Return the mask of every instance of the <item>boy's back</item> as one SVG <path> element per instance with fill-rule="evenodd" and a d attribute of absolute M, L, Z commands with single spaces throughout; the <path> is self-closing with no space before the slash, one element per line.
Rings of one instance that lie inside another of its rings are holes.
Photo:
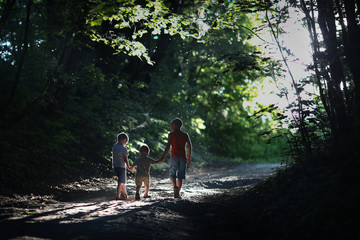
<path fill-rule="evenodd" d="M 150 170 L 151 164 L 155 164 L 156 161 L 153 159 L 149 157 L 143 155 L 134 161 L 134 166 L 137 166 L 136 171 L 136 175 L 139 176 L 147 176 L 150 174 Z"/>
<path fill-rule="evenodd" d="M 117 143 L 116 142 L 113 146 L 113 153 L 112 164 L 114 168 L 117 167 L 126 168 L 126 164 L 123 157 L 128 155 L 127 148 L 121 144 Z"/>
<path fill-rule="evenodd" d="M 188 134 L 180 130 L 175 130 L 177 131 L 172 132 L 169 134 L 169 138 L 171 146 L 171 157 L 179 157 L 186 158 L 185 147 L 188 140 L 189 139 Z"/>
<path fill-rule="evenodd" d="M 182 180 L 185 179 L 187 165 L 189 165 L 191 161 L 191 155 L 192 147 L 190 139 L 188 134 L 180 130 L 182 126 L 182 119 L 176 118 L 170 122 L 171 133 L 168 136 L 168 141 L 166 146 L 164 152 L 160 158 L 160 161 L 163 161 L 166 155 L 171 147 L 170 162 L 170 179 L 174 187 L 174 197 L 178 198 L 180 197 L 179 193 L 182 185 Z M 187 149 L 187 157 L 186 154 L 186 147 Z"/>

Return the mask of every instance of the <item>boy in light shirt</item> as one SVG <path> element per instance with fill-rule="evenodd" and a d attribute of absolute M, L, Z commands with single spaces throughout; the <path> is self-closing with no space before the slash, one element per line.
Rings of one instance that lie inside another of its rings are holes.
<path fill-rule="evenodd" d="M 128 142 L 129 138 L 127 134 L 122 132 L 122 133 L 118 134 L 117 138 L 117 142 L 113 145 L 112 156 L 112 162 L 113 168 L 118 178 L 118 184 L 117 189 L 116 200 L 123 200 L 127 198 L 126 184 L 127 174 L 127 169 L 129 169 L 128 155 L 128 151 L 127 150 L 126 145 Z M 123 193 L 123 196 L 121 196 L 121 193 Z"/>

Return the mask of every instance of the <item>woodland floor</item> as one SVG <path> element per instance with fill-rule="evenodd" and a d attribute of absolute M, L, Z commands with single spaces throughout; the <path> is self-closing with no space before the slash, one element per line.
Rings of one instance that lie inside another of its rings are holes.
<path fill-rule="evenodd" d="M 134 196 L 135 187 L 132 178 L 128 182 L 127 187 L 130 197 L 125 201 L 114 201 L 116 182 L 114 178 L 94 178 L 59 186 L 49 195 L 17 195 L 0 197 L 0 239 L 113 239 L 117 238 L 140 239 L 354 239 L 360 237 L 360 229 L 355 221 L 360 215 L 359 192 L 343 188 L 331 169 L 320 171 L 305 171 L 294 168 L 286 171 L 273 172 L 281 165 L 275 164 L 254 164 L 244 163 L 225 168 L 207 169 L 189 171 L 187 179 L 182 190 L 182 199 L 173 199 L 172 188 L 167 176 L 152 177 L 151 194 L 152 198 L 135 201 Z"/>

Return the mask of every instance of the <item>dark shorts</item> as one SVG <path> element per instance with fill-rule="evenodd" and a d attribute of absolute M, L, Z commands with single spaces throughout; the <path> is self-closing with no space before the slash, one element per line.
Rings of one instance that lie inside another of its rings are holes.
<path fill-rule="evenodd" d="M 116 175 L 118 178 L 118 183 L 124 183 L 125 185 L 126 181 L 127 173 L 126 168 L 116 167 L 115 166 L 114 170 L 116 174 Z"/>
<path fill-rule="evenodd" d="M 173 157 L 171 157 L 170 160 L 170 178 L 186 179 L 185 178 L 186 170 L 187 163 L 185 158 Z"/>
<path fill-rule="evenodd" d="M 143 182 L 144 184 L 144 186 L 149 187 L 150 182 L 150 178 L 151 177 L 142 175 L 138 176 L 138 174 L 135 179 L 135 182 L 137 187 L 141 187 L 142 185 Z"/>

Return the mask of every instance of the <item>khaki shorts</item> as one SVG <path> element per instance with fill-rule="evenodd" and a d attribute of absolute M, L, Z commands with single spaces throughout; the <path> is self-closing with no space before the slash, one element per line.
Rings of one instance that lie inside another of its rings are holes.
<path fill-rule="evenodd" d="M 137 187 L 141 187 L 143 182 L 144 182 L 144 186 L 149 187 L 150 181 L 150 177 L 148 176 L 136 176 L 135 181 Z"/>

